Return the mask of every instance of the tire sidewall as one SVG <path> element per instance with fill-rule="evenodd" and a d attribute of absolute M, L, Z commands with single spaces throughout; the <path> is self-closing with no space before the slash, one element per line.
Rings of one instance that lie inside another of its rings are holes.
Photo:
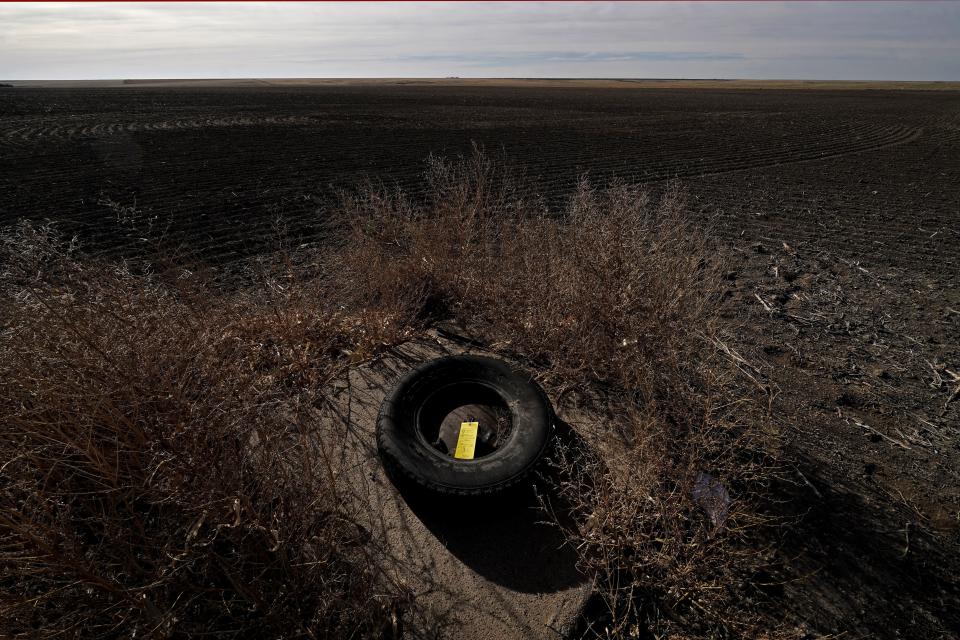
<path fill-rule="evenodd" d="M 390 471 L 399 472 L 423 486 L 443 493 L 466 494 L 492 493 L 512 485 L 529 473 L 542 456 L 548 444 L 552 427 L 552 411 L 543 391 L 529 375 L 500 360 L 486 357 L 466 355 L 445 357 L 430 361 L 414 369 L 401 379 L 384 401 L 377 422 L 377 438 L 380 454 Z M 472 383 L 484 385 L 498 394 L 510 411 L 512 427 L 509 437 L 494 453 L 475 460 L 457 460 L 433 449 L 418 432 L 418 413 L 425 399 L 437 388 L 457 383 Z"/>

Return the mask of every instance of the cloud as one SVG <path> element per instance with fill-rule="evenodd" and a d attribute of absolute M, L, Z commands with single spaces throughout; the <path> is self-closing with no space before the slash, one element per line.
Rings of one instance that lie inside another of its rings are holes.
<path fill-rule="evenodd" d="M 157 77 L 333 77 L 460 76 L 829 78 L 960 80 L 960 5 L 949 2 L 911 2 L 619 3 L 567 2 L 559 3 L 111 3 L 0 3 L 0 79 Z"/>

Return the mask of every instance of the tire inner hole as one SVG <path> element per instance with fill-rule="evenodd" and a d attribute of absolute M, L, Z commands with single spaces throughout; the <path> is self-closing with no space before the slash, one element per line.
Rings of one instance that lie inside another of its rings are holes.
<path fill-rule="evenodd" d="M 473 460 L 492 454 L 506 441 L 512 428 L 512 420 L 510 410 L 500 395 L 485 385 L 474 383 L 462 383 L 444 386 L 428 398 L 421 409 L 418 426 L 421 435 L 429 445 L 443 454 L 454 458 L 463 423 L 477 422 L 477 434 Z"/>

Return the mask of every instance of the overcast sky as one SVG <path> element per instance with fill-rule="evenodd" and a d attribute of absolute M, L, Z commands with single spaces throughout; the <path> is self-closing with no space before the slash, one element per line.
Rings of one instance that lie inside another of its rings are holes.
<path fill-rule="evenodd" d="M 335 77 L 593 77 L 960 80 L 960 3 L 951 1 L 824 3 L 820 2 L 592 3 L 305 3 L 0 3 L 0 79 Z"/>

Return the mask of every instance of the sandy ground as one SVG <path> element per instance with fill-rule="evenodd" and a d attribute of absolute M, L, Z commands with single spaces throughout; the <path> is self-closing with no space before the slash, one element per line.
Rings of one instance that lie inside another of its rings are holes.
<path fill-rule="evenodd" d="M 400 346 L 387 356 L 355 368 L 332 386 L 329 403 L 318 412 L 318 430 L 331 436 L 324 441 L 343 442 L 343 448 L 332 455 L 338 479 L 359 502 L 373 539 L 384 546 L 384 571 L 413 590 L 416 608 L 405 629 L 405 638 L 448 637 L 480 640 L 565 637 L 569 634 L 590 593 L 590 582 L 576 570 L 573 550 L 563 545 L 562 535 L 554 528 L 542 523 L 531 484 L 517 492 L 480 501 L 463 498 L 447 499 L 405 487 L 398 489 L 384 473 L 376 453 L 374 430 L 378 409 L 394 380 L 418 363 L 440 355 L 479 351 L 435 335 Z"/>

